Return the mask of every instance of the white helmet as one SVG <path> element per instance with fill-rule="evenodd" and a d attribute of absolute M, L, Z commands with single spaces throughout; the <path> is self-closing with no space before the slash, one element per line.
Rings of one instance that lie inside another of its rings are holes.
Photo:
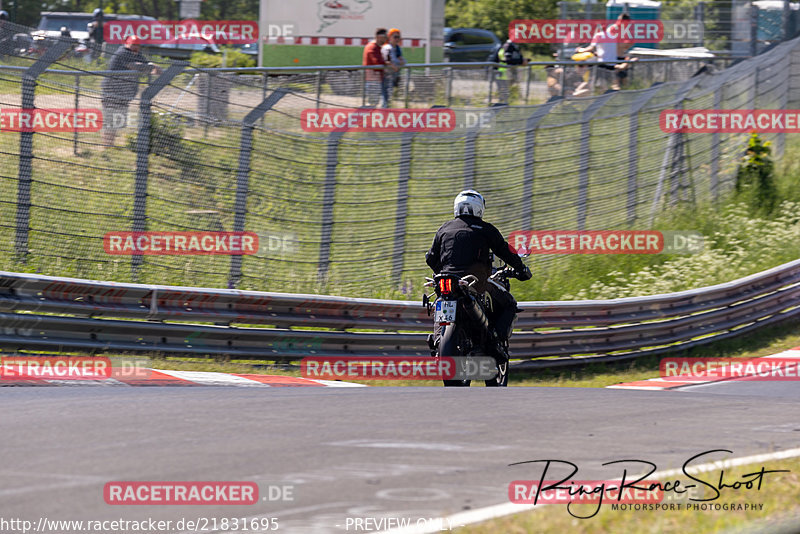
<path fill-rule="evenodd" d="M 465 190 L 458 194 L 454 201 L 454 217 L 458 217 L 460 215 L 472 215 L 482 219 L 485 207 L 485 202 L 483 196 L 475 190 Z"/>

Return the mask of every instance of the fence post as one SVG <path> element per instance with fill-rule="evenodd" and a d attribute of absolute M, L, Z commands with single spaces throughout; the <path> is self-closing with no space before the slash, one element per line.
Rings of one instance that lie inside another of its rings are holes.
<path fill-rule="evenodd" d="M 695 46 L 700 47 L 704 46 L 705 32 L 705 1 L 700 1 L 695 7 L 695 17 L 698 23 L 700 24 L 702 31 L 701 35 L 699 39 L 695 44 Z"/>
<path fill-rule="evenodd" d="M 237 176 L 237 186 L 234 209 L 235 208 L 233 232 L 244 232 L 246 213 L 246 202 L 249 189 L 249 177 L 252 149 L 253 128 L 256 122 L 283 97 L 288 93 L 286 89 L 277 89 L 246 115 L 242 123 L 239 162 Z M 232 289 L 236 288 L 241 279 L 242 255 L 232 255 L 228 287 Z"/>
<path fill-rule="evenodd" d="M 783 24 L 782 26 L 783 40 L 785 41 L 790 39 L 792 34 L 791 27 L 791 12 L 790 0 L 784 0 L 783 5 L 782 19 Z"/>
<path fill-rule="evenodd" d="M 719 195 L 718 189 L 719 171 L 720 149 L 720 134 L 718 128 L 712 133 L 711 148 L 710 183 L 711 194 L 712 202 L 717 203 Z M 721 106 L 723 86 L 720 84 L 716 89 L 714 93 L 713 106 L 713 110 L 719 110 Z"/>
<path fill-rule="evenodd" d="M 20 144 L 16 220 L 15 249 L 16 260 L 22 263 L 27 261 L 30 220 L 32 168 L 33 132 L 24 132 L 20 132 Z M 43 55 L 25 71 L 22 81 L 22 109 L 34 109 L 36 80 L 49 66 L 69 50 L 71 43 L 63 38 L 47 49 Z"/>
<path fill-rule="evenodd" d="M 464 182 L 463 189 L 473 189 L 475 179 L 476 141 L 482 125 L 479 124 L 467 131 L 464 150 L 464 165 L 463 169 L 464 177 Z M 490 113 L 492 121 L 499 111 L 508 107 L 507 104 L 497 104 L 484 113 Z"/>
<path fill-rule="evenodd" d="M 398 178 L 397 200 L 398 204 L 397 208 L 394 238 L 394 248 L 392 260 L 392 280 L 399 283 L 402 275 L 405 244 L 408 184 L 410 172 L 412 145 L 415 134 L 414 132 L 404 132 L 402 136 L 400 148 L 400 158 Z"/>
<path fill-rule="evenodd" d="M 527 65 L 526 72 L 527 72 L 526 81 L 525 104 L 527 105 L 529 101 L 530 86 L 532 70 L 532 66 L 531 65 Z"/>
<path fill-rule="evenodd" d="M 76 74 L 75 79 L 75 103 L 74 108 L 75 110 L 79 109 L 80 84 L 81 76 L 78 74 Z M 73 151 L 74 155 L 78 155 L 78 130 L 76 125 L 73 132 Z"/>
<path fill-rule="evenodd" d="M 629 121 L 628 160 L 627 220 L 628 224 L 633 224 L 636 219 L 636 209 L 638 186 L 637 180 L 638 170 L 638 154 L 637 150 L 638 144 L 639 113 L 643 108 L 656 94 L 661 88 L 659 85 L 654 85 L 639 96 L 632 105 Z"/>
<path fill-rule="evenodd" d="M 321 96 L 322 84 L 322 71 L 318 69 L 317 73 L 316 86 L 316 108 L 319 109 L 320 107 Z"/>
<path fill-rule="evenodd" d="M 752 3 L 750 11 L 750 48 L 751 56 L 756 56 L 758 52 L 757 40 L 758 36 L 758 27 L 759 9 L 757 5 L 753 4 Z"/>
<path fill-rule="evenodd" d="M 534 166 L 535 160 L 534 156 L 536 132 L 539 124 L 558 102 L 558 100 L 552 100 L 537 108 L 535 112 L 526 120 L 526 129 L 524 149 L 525 153 L 523 175 L 523 200 L 524 204 L 522 222 L 522 230 L 532 230 L 533 220 L 532 197 L 533 193 L 534 173 Z"/>
<path fill-rule="evenodd" d="M 361 72 L 361 88 L 362 102 L 361 106 L 364 107 L 366 104 L 367 97 L 366 90 L 366 69 L 362 69 Z"/>
<path fill-rule="evenodd" d="M 399 282 L 402 276 L 405 250 L 406 225 L 408 198 L 408 183 L 410 178 L 411 156 L 413 141 L 417 132 L 404 132 L 401 139 L 397 194 L 398 208 L 397 206 L 394 239 L 394 248 L 392 260 L 392 277 L 395 282 Z M 430 109 L 439 109 L 445 106 L 435 105 Z"/>
<path fill-rule="evenodd" d="M 492 106 L 492 98 L 493 88 L 495 77 L 495 67 L 489 67 L 489 82 L 487 102 L 487 106 Z"/>
<path fill-rule="evenodd" d="M 648 225 L 652 227 L 656 213 L 664 188 L 664 182 L 667 176 L 667 167 L 674 169 L 679 158 L 674 155 L 675 147 L 679 146 L 678 150 L 683 150 L 679 145 L 682 141 L 682 132 L 675 132 L 670 134 L 667 139 L 667 144 L 661 166 L 661 170 L 657 184 L 654 196 Z M 681 110 L 685 110 L 685 105 L 684 100 L 686 96 L 704 77 L 702 76 L 695 76 L 684 83 L 675 94 L 673 101 L 678 103 Z M 680 156 L 682 158 L 682 151 Z"/>
<path fill-rule="evenodd" d="M 410 88 L 411 72 L 411 68 L 407 67 L 404 67 L 406 71 L 405 89 L 404 100 L 404 106 L 407 110 L 409 106 L 409 94 Z"/>
<path fill-rule="evenodd" d="M 262 86 L 262 101 L 265 99 L 268 91 L 268 79 L 269 75 L 268 71 L 264 71 L 264 80 Z M 263 128 L 264 125 L 264 116 L 262 115 L 261 120 L 261 124 Z"/>
<path fill-rule="evenodd" d="M 446 105 L 449 106 L 451 105 L 452 95 L 453 71 L 453 67 L 446 67 L 447 73 L 446 96 Z"/>
<path fill-rule="evenodd" d="M 335 196 L 336 174 L 338 163 L 338 150 L 341 139 L 345 132 L 343 129 L 329 133 L 327 145 L 326 169 L 323 193 L 323 202 L 322 215 L 320 224 L 321 228 L 320 251 L 318 273 L 318 280 L 322 283 L 326 282 L 330 261 L 330 253 L 333 225 L 333 212 Z"/>
<path fill-rule="evenodd" d="M 133 219 L 132 232 L 145 232 L 146 224 L 146 208 L 147 186 L 150 146 L 151 112 L 152 99 L 172 80 L 185 69 L 189 62 L 179 61 L 172 64 L 155 80 L 143 91 L 140 102 L 139 123 L 136 142 L 136 165 L 134 199 Z M 132 255 L 131 268 L 131 275 L 134 282 L 138 281 L 139 270 L 143 261 L 143 255 Z"/>
<path fill-rule="evenodd" d="M 586 109 L 582 114 L 581 119 L 581 141 L 579 157 L 579 186 L 577 204 L 577 230 L 585 230 L 587 214 L 590 156 L 591 122 L 592 118 L 605 104 L 605 103 L 618 92 L 610 91 L 599 97 L 590 105 Z"/>

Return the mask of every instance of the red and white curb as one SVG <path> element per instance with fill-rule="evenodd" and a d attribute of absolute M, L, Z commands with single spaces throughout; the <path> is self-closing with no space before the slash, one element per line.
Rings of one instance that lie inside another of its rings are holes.
<path fill-rule="evenodd" d="M 71 379 L 65 380 L 35 378 L 8 380 L 0 380 L 0 386 L 85 386 L 89 385 L 104 386 L 223 386 L 246 387 L 366 387 L 365 385 L 347 382 L 303 378 L 294 376 L 243 374 L 232 374 L 215 372 L 181 371 L 146 369 L 146 377 L 129 379 L 123 378 L 113 378 L 90 380 Z"/>
<path fill-rule="evenodd" d="M 757 378 L 756 375 L 752 375 L 740 377 L 728 377 L 710 378 L 688 374 L 683 374 L 667 378 L 658 377 L 646 380 L 617 384 L 605 387 L 611 389 L 654 390 L 671 390 L 690 386 L 694 386 L 726 381 L 745 381 Z M 756 361 L 767 358 L 771 360 L 783 358 L 790 358 L 796 361 L 800 356 L 800 346 L 774 355 L 759 358 L 752 358 L 748 360 Z"/>

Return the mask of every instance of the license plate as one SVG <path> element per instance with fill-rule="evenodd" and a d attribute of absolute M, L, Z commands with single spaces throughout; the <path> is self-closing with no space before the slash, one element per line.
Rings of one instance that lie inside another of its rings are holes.
<path fill-rule="evenodd" d="M 438 323 L 451 323 L 455 322 L 456 314 L 457 301 L 440 300 L 436 302 L 435 315 L 435 321 Z"/>

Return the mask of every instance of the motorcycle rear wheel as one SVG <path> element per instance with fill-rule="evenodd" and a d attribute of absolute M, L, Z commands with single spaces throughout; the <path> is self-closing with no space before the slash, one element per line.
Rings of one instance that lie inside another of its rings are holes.
<path fill-rule="evenodd" d="M 463 328 L 459 328 L 457 324 L 450 324 L 445 327 L 439 343 L 438 352 L 439 357 L 452 357 L 456 359 L 456 364 L 459 365 L 459 358 L 467 357 L 463 349 L 466 347 L 467 335 Z M 469 380 L 443 380 L 444 387 L 470 387 L 471 381 Z"/>

